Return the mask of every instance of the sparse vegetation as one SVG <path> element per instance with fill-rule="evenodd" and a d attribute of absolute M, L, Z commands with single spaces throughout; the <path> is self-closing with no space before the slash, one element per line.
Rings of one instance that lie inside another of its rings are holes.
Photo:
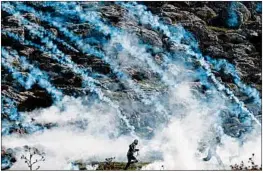
<path fill-rule="evenodd" d="M 125 166 L 126 166 L 127 162 L 118 162 L 114 161 L 115 158 L 113 157 L 111 158 L 107 158 L 107 161 L 106 158 L 104 162 L 102 162 L 94 161 L 90 163 L 88 163 L 82 160 L 78 160 L 74 162 L 74 166 L 75 164 L 79 169 L 80 170 L 87 170 L 87 165 L 90 165 L 95 168 L 94 170 L 102 171 L 105 170 L 109 170 L 113 171 L 120 170 L 124 170 Z M 132 164 L 131 164 L 127 170 L 132 171 L 136 170 L 140 170 L 142 167 L 147 165 L 151 163 L 148 162 L 140 162 Z M 163 169 L 162 167 L 161 169 Z"/>
<path fill-rule="evenodd" d="M 254 154 L 253 152 L 252 157 L 250 157 L 248 161 L 248 165 L 245 164 L 243 160 L 240 164 L 230 165 L 231 169 L 232 170 L 239 171 L 243 170 L 248 171 L 257 171 L 262 170 L 262 165 L 259 165 L 261 166 L 255 164 L 254 158 Z"/>
<path fill-rule="evenodd" d="M 45 156 L 44 158 L 45 153 L 44 152 L 40 152 L 37 148 L 25 146 L 25 150 L 26 154 L 23 154 L 20 158 L 25 160 L 25 162 L 30 170 L 35 170 L 39 170 L 40 166 L 38 166 L 34 169 L 33 166 L 35 164 L 42 161 L 45 161 Z M 36 157 L 35 158 L 35 159 L 32 158 Z"/>
<path fill-rule="evenodd" d="M 227 32 L 232 30 L 227 28 L 221 27 L 211 26 L 207 26 L 208 29 L 218 32 Z"/>
<path fill-rule="evenodd" d="M 112 162 L 111 165 L 110 169 L 107 169 L 109 168 L 104 169 L 104 163 L 100 163 L 97 169 L 96 170 L 124 170 L 125 167 L 127 163 L 125 162 Z M 137 162 L 139 163 L 131 164 L 127 170 L 131 171 L 134 170 L 139 170 L 144 166 L 148 165 L 150 163 L 146 162 Z"/>
<path fill-rule="evenodd" d="M 115 157 L 110 157 L 112 158 L 106 158 L 105 161 L 103 168 L 103 170 L 112 170 L 113 167 L 114 169 L 114 164 L 113 159 L 114 161 Z"/>

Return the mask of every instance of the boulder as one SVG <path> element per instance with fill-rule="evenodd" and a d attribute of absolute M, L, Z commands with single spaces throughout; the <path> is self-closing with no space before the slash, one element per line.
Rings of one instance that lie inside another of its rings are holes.
<path fill-rule="evenodd" d="M 105 6 L 102 8 L 101 9 L 102 16 L 103 16 L 108 19 L 113 23 L 115 24 L 119 22 L 124 14 L 124 9 L 120 8 L 119 6 L 113 5 L 107 5 L 109 6 Z"/>
<path fill-rule="evenodd" d="M 251 18 L 251 14 L 249 10 L 246 7 L 246 6 L 239 2 L 234 2 L 234 1 L 230 3 L 229 3 L 227 7 L 228 8 L 224 8 L 219 15 L 221 20 L 224 24 L 224 26 L 230 28 L 235 28 L 233 29 L 239 28 L 246 22 Z"/>
<path fill-rule="evenodd" d="M 143 29 L 140 30 L 139 38 L 140 36 L 144 42 L 145 41 L 148 45 L 148 43 L 155 46 L 162 47 L 163 44 L 161 39 L 159 35 L 155 32 L 151 30 L 143 28 Z"/>
<path fill-rule="evenodd" d="M 200 7 L 195 9 L 195 14 L 200 18 L 205 21 L 208 21 L 212 18 L 216 17 L 217 14 L 213 11 L 214 10 L 206 6 L 202 7 Z"/>

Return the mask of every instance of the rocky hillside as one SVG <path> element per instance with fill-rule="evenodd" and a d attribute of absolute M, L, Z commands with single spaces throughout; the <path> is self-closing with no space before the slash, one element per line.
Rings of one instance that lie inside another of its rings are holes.
<path fill-rule="evenodd" d="M 1 75 L 2 113 L 2 135 L 9 135 L 16 134 L 23 135 L 50 129 L 58 126 L 55 122 L 39 123 L 33 118 L 26 121 L 20 113 L 29 112 L 41 108 L 47 108 L 57 103 L 65 96 L 71 96 L 76 98 L 86 96 L 91 100 L 101 100 L 118 109 L 118 116 L 123 119 L 122 124 L 128 127 L 120 127 L 120 134 L 126 134 L 130 132 L 128 124 L 132 125 L 140 137 L 149 139 L 155 134 L 154 130 L 161 127 L 168 122 L 164 115 L 173 113 L 174 105 L 166 105 L 169 94 L 169 82 L 165 83 L 160 79 L 165 79 L 159 69 L 164 69 L 168 67 L 164 65 L 170 57 L 185 56 L 186 52 L 192 55 L 188 57 L 202 56 L 209 66 L 208 70 L 201 65 L 202 61 L 194 58 L 185 65 L 198 76 L 204 69 L 209 71 L 209 75 L 205 77 L 200 76 L 191 78 L 196 90 L 206 97 L 207 91 L 214 87 L 211 83 L 222 83 L 226 88 L 223 92 L 235 99 L 241 112 L 236 118 L 230 115 L 235 109 L 225 112 L 223 125 L 225 133 L 234 137 L 239 137 L 243 131 L 249 131 L 244 123 L 248 114 L 254 117 L 252 124 L 256 122 L 261 122 L 262 44 L 262 19 L 261 2 L 161 2 L 137 2 L 147 8 L 142 14 L 142 8 L 137 11 L 131 6 L 120 3 L 108 2 L 99 3 L 93 2 L 62 3 L 56 2 L 2 2 L 1 14 L 2 61 Z M 124 32 L 133 33 L 139 40 L 133 41 L 147 50 L 142 52 L 127 41 L 129 37 Z M 158 16 L 163 25 L 152 22 L 146 22 L 152 14 Z M 168 35 L 165 29 L 166 25 L 174 33 L 185 33 L 174 37 Z M 154 110 L 152 100 L 158 100 L 157 106 L 161 102 L 165 106 Z M 119 54 L 125 49 L 130 51 L 120 60 L 116 60 Z M 130 61 L 135 57 L 141 58 L 141 63 Z M 182 81 L 179 74 L 175 81 Z M 179 110 L 183 105 L 177 104 L 178 110 L 183 115 Z M 145 55 L 149 56 L 151 60 L 144 59 Z M 92 16 L 91 11 L 95 11 L 97 15 Z M 154 115 L 151 120 L 147 119 L 150 115 Z M 130 106 L 134 108 L 131 112 Z M 179 43 L 175 43 L 178 38 Z"/>
<path fill-rule="evenodd" d="M 261 91 L 261 73 L 262 31 L 261 33 L 262 25 L 261 20 L 262 14 L 260 2 L 183 2 L 173 2 L 167 3 L 161 2 L 157 6 L 156 3 L 146 3 L 155 14 L 162 16 L 164 20 L 171 24 L 175 23 L 179 23 L 194 34 L 204 55 L 208 55 L 214 58 L 226 59 L 231 63 L 235 65 L 240 76 L 244 82 L 251 84 L 259 90 Z M 221 76 L 223 81 L 230 83 L 232 81 Z"/>
<path fill-rule="evenodd" d="M 231 2 L 143 2 L 153 13 L 159 16 L 168 24 L 174 24 L 179 23 L 193 34 L 198 41 L 203 54 L 217 59 L 226 59 L 236 67 L 238 74 L 243 82 L 252 86 L 261 91 L 261 22 L 261 4 L 258 2 L 235 2 L 236 9 L 231 9 Z M 51 83 L 65 94 L 77 96 L 88 92 L 82 86 L 82 80 L 80 75 L 76 74 L 70 70 L 65 65 L 58 63 L 52 59 L 50 54 L 46 53 L 26 44 L 22 40 L 32 40 L 36 43 L 42 43 L 38 38 L 34 38 L 30 32 L 31 28 L 25 26 L 23 22 L 11 13 L 2 8 L 2 46 L 7 49 L 15 49 L 19 55 L 27 57 L 32 64 L 36 64 L 40 69 L 48 73 Z M 40 86 L 35 84 L 26 89 L 13 78 L 11 73 L 4 66 L 2 69 L 2 95 L 12 99 L 17 105 L 18 112 L 31 111 L 37 108 L 44 108 L 52 105 L 52 96 L 44 89 Z M 110 85 L 113 81 L 118 86 L 114 86 L 115 91 L 124 89 L 122 84 L 118 83 L 116 75 L 113 73 L 108 64 L 95 56 L 89 55 L 82 52 L 72 45 L 66 45 L 61 42 L 56 42 L 57 46 L 66 54 L 70 56 L 72 60 L 79 67 L 90 69 L 97 74 L 99 79 L 103 85 Z M 167 50 L 172 49 L 167 43 L 165 38 L 160 37 L 156 31 L 151 30 L 143 26 L 139 26 L 131 21 L 122 24 L 122 15 L 125 11 L 117 5 L 113 3 L 107 3 L 101 9 L 101 15 L 115 26 L 132 29 L 140 38 L 157 46 L 168 47 Z M 22 11 L 21 16 L 29 22 L 38 25 L 53 34 L 54 37 L 62 37 L 59 28 L 42 20 L 31 11 Z M 88 23 L 67 23 L 68 29 L 81 36 L 87 36 L 95 33 Z M 141 82 L 153 77 L 149 72 L 139 72 L 134 69 L 127 69 L 128 74 L 135 80 Z M 42 7 L 40 3 L 28 2 L 24 4 L 44 12 L 53 12 L 52 7 Z M 224 82 L 230 85 L 234 89 L 236 88 L 232 78 L 225 74 L 219 72 L 215 74 Z M 238 21 L 234 26 L 228 23 L 228 19 L 232 17 L 231 10 L 236 13 Z M 6 32 L 14 33 L 20 36 L 21 40 L 11 37 Z M 111 76 L 107 79 L 100 79 L 99 74 Z M 85 9 L 88 2 L 79 4 Z M 3 113 L 2 118 L 8 118 L 7 114 Z M 23 73 L 29 73 L 24 70 Z M 152 88 L 144 88 L 147 90 Z M 115 94 L 122 94 L 117 92 Z"/>

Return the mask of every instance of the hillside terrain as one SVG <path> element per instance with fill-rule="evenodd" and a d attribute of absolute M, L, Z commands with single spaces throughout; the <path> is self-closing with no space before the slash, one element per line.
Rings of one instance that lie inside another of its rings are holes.
<path fill-rule="evenodd" d="M 213 116 L 218 117 L 224 134 L 235 139 L 240 139 L 261 127 L 262 115 L 261 109 L 262 83 L 262 13 L 261 2 L 246 1 L 242 2 L 211 2 L 207 1 L 149 2 L 136 3 L 107 2 L 2 2 L 1 35 L 2 42 L 1 69 L 1 98 L 2 108 L 1 112 L 3 141 L 9 141 L 8 135 L 23 139 L 35 134 L 49 132 L 60 128 L 73 127 L 77 132 L 87 130 L 92 122 L 105 122 L 105 126 L 91 125 L 90 135 L 105 134 L 110 138 L 117 139 L 121 136 L 130 135 L 146 140 L 151 140 L 163 129 L 168 126 L 174 114 L 182 119 L 196 110 L 196 114 L 203 113 L 205 118 Z M 97 109 L 92 114 L 97 114 L 91 121 L 87 115 L 75 120 L 73 116 L 64 122 L 63 118 L 44 120 L 36 116 L 29 116 L 31 112 L 48 109 L 57 106 L 60 112 L 67 110 L 67 106 L 76 105 L 67 103 L 67 97 L 76 99 L 84 98 L 83 104 L 87 109 L 77 108 L 73 111 L 79 111 L 84 114 L 90 110 Z M 2 143 L 2 170 L 11 168 L 19 158 L 15 153 L 16 149 Z M 190 86 L 192 98 L 195 102 L 187 100 L 189 93 L 182 96 L 177 96 Z M 117 160 L 113 169 L 118 171 L 127 163 Z M 139 169 L 148 164 L 148 160 L 130 168 L 132 170 Z M 106 170 L 102 167 L 104 162 L 99 160 L 99 166 L 96 170 Z M 115 117 L 107 119 L 107 115 L 111 113 L 113 108 Z M 78 164 L 80 170 L 87 169 L 85 165 Z M 106 104 L 103 108 L 96 106 L 101 103 Z M 177 88 L 187 82 L 187 87 Z M 119 123 L 113 128 L 107 128 L 116 123 Z M 212 110 L 203 111 L 207 108 Z"/>

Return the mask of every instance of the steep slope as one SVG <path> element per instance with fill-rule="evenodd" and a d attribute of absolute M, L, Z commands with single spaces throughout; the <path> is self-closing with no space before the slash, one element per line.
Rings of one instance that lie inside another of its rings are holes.
<path fill-rule="evenodd" d="M 7 148 L 21 147 L 25 142 L 18 142 L 19 146 L 7 146 L 16 144 L 12 140 L 23 140 L 31 135 L 42 141 L 41 136 L 71 129 L 73 133 L 95 137 L 94 142 L 102 133 L 108 141 L 126 138 L 138 138 L 149 147 L 147 140 L 155 140 L 171 133 L 162 130 L 173 128 L 180 121 L 180 133 L 199 135 L 199 131 L 195 131 L 194 121 L 199 120 L 200 139 L 190 136 L 187 140 L 197 144 L 192 148 L 207 148 L 208 143 L 216 136 L 227 136 L 242 142 L 249 141 L 251 134 L 260 134 L 261 120 L 261 31 L 261 2 L 141 2 L 137 3 L 111 2 L 3 2 L 1 11 L 2 15 L 2 70 L 2 125 L 3 145 Z M 163 160 L 164 156 L 154 156 L 145 150 L 144 159 L 148 161 Z M 8 169 L 13 164 L 6 159 Z M 49 150 L 48 145 L 43 144 L 43 148 Z M 126 158 L 124 153 L 120 160 Z"/>

